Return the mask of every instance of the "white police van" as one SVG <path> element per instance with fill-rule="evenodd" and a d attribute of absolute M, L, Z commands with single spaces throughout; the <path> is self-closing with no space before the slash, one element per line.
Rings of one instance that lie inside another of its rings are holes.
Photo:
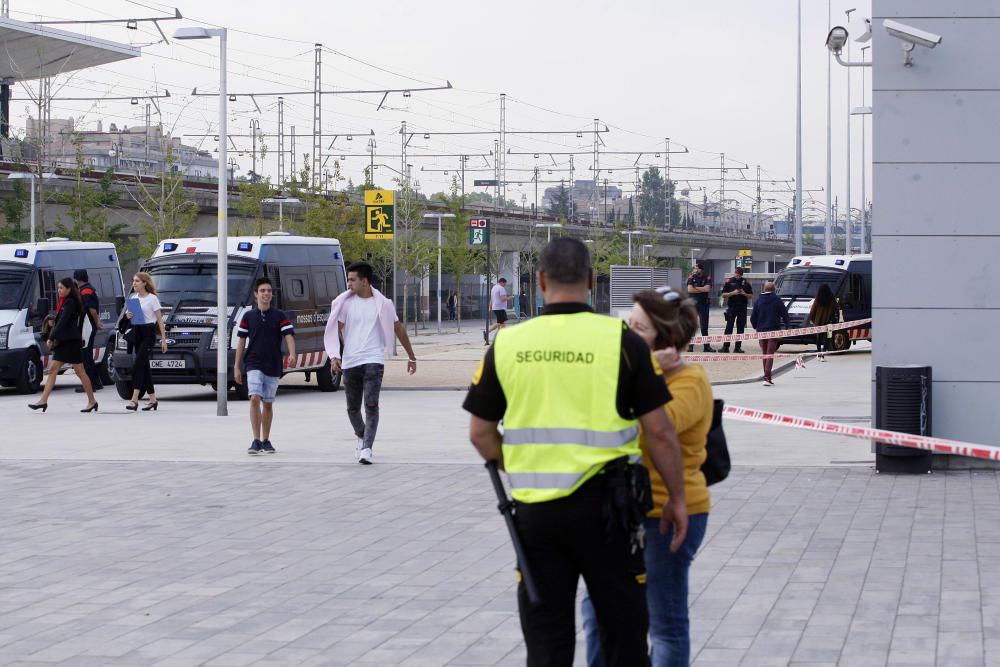
<path fill-rule="evenodd" d="M 100 300 L 99 316 L 104 328 L 96 333 L 94 344 L 95 361 L 103 382 L 111 384 L 108 344 L 114 333 L 114 325 L 124 304 L 123 287 L 117 251 L 112 243 L 75 242 L 64 239 L 53 238 L 43 242 L 0 245 L 0 386 L 15 387 L 20 393 L 33 393 L 38 391 L 44 373 L 51 361 L 51 354 L 41 338 L 40 329 L 45 316 L 54 311 L 58 302 L 56 286 L 60 279 L 72 276 L 75 269 L 86 269 Z"/>
<path fill-rule="evenodd" d="M 297 236 L 282 232 L 273 232 L 265 236 L 229 237 L 228 242 L 228 307 L 225 317 L 228 334 L 222 337 L 229 350 L 228 372 L 229 384 L 241 399 L 246 397 L 246 383 L 236 386 L 231 376 L 237 342 L 236 329 L 244 313 L 255 305 L 253 287 L 255 280 L 266 275 L 272 282 L 275 296 L 272 305 L 286 312 L 294 324 L 297 356 L 293 372 L 305 372 L 307 381 L 314 375 L 321 391 L 336 391 L 343 375 L 332 372 L 323 339 L 332 300 L 347 288 L 345 267 L 340 245 L 336 239 Z M 142 268 L 152 276 L 161 303 L 169 351 L 163 354 L 158 343 L 152 347 L 151 367 L 154 384 L 195 384 L 215 386 L 218 338 L 216 300 L 218 239 L 212 238 L 169 239 L 162 241 Z M 128 353 L 126 341 L 122 337 L 114 355 L 117 392 L 124 398 L 131 397 L 133 355 Z"/>
<path fill-rule="evenodd" d="M 776 294 L 785 302 L 792 328 L 806 327 L 810 309 L 820 285 L 827 284 L 839 301 L 845 321 L 872 318 L 872 254 L 857 255 L 794 256 L 789 264 L 781 271 L 776 280 Z M 871 323 L 833 332 L 832 349 L 840 351 L 846 349 L 859 340 L 872 340 Z M 815 342 L 815 335 L 782 337 L 782 343 L 797 343 L 810 344 Z"/>

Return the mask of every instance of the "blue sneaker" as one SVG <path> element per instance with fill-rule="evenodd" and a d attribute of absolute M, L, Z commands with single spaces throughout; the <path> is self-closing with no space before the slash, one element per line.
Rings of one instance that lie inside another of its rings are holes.
<path fill-rule="evenodd" d="M 263 453 L 272 454 L 276 453 L 275 449 L 269 440 L 264 440 L 261 444 L 260 448 Z"/>
<path fill-rule="evenodd" d="M 249 455 L 258 455 L 262 453 L 263 449 L 262 444 L 260 440 L 254 439 L 251 445 L 247 451 Z"/>

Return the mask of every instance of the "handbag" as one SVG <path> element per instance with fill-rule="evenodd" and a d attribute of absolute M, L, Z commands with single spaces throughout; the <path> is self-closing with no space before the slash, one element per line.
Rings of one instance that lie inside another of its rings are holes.
<path fill-rule="evenodd" d="M 712 423 L 707 436 L 706 449 L 706 458 L 701 468 L 706 480 L 706 484 L 710 486 L 727 478 L 731 469 L 731 463 L 722 421 L 724 403 L 723 399 L 714 399 Z"/>

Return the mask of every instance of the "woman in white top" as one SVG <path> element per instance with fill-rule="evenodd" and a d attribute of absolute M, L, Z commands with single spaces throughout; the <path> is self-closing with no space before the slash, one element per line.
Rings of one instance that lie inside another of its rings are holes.
<path fill-rule="evenodd" d="M 160 349 L 162 353 L 168 352 L 160 301 L 157 296 L 152 278 L 148 273 L 140 272 L 133 276 L 132 288 L 141 306 L 143 323 L 131 326 L 135 336 L 133 343 L 135 357 L 132 370 L 132 379 L 133 391 L 131 400 L 125 408 L 132 411 L 138 410 L 138 402 L 141 392 L 146 392 L 148 402 L 142 411 L 157 410 L 158 406 L 150 368 L 150 354 L 156 339 L 157 328 L 160 335 Z M 125 315 L 130 321 L 134 316 L 133 312 L 126 310 Z"/>

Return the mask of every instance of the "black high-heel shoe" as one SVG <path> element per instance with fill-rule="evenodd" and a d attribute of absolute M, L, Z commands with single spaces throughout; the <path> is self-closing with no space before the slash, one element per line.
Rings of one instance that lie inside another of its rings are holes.
<path fill-rule="evenodd" d="M 37 410 L 41 409 L 43 413 L 47 410 L 47 403 L 41 404 L 30 404 L 27 406 L 33 410 Z"/>
<path fill-rule="evenodd" d="M 130 401 L 125 407 L 126 410 L 131 411 L 136 411 L 138 408 L 138 402 L 132 402 Z"/>
<path fill-rule="evenodd" d="M 156 411 L 158 407 L 158 401 L 154 402 L 153 402 L 146 404 L 148 405 L 144 407 L 143 406 L 142 411 Z"/>
<path fill-rule="evenodd" d="M 99 405 L 96 401 L 94 404 L 80 411 L 82 413 L 97 412 L 98 410 Z"/>

